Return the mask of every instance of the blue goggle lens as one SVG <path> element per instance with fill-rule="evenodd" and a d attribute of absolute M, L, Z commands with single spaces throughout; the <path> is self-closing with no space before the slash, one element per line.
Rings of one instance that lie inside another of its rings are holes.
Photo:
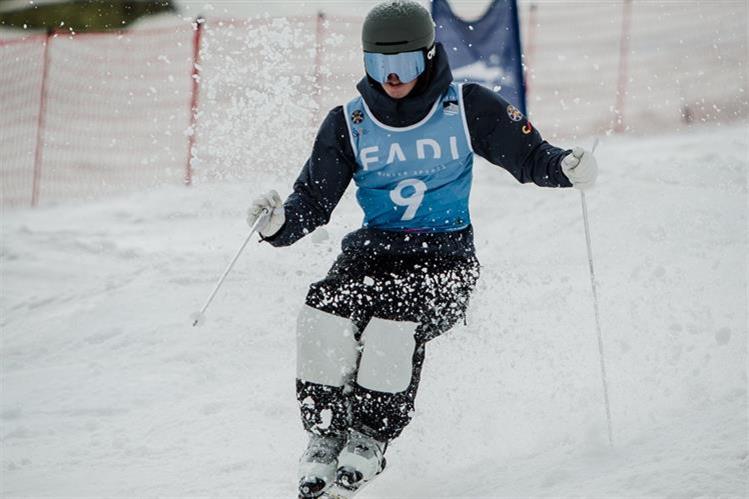
<path fill-rule="evenodd" d="M 425 70 L 425 60 L 423 51 L 418 51 L 406 52 L 395 54 L 385 54 L 369 52 L 364 52 L 364 62 L 366 71 L 369 76 L 381 83 L 386 83 L 389 74 L 396 74 L 402 83 L 407 83 L 413 81 Z"/>

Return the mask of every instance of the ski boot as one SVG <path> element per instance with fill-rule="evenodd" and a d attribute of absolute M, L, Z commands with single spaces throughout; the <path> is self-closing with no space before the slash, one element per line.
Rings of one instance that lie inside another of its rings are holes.
<path fill-rule="evenodd" d="M 352 491 L 356 491 L 383 471 L 386 465 L 384 454 L 386 444 L 355 430 L 351 430 L 345 447 L 341 452 L 338 459 L 338 467 L 336 475 L 336 486 Z"/>
<path fill-rule="evenodd" d="M 324 436 L 311 434 L 307 448 L 300 460 L 299 469 L 299 499 L 305 499 L 318 498 L 334 483 L 338 464 L 338 456 L 346 441 L 345 436 L 340 435 Z"/>

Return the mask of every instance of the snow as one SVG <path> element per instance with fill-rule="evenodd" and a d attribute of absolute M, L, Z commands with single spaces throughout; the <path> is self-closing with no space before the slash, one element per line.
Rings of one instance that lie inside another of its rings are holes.
<path fill-rule="evenodd" d="M 747 496 L 747 123 L 695 127 L 669 136 L 603 138 L 596 152 L 602 170 L 597 187 L 587 194 L 610 390 L 615 446 L 608 448 L 579 192 L 518 185 L 507 173 L 478 161 L 472 205 L 482 276 L 470 308 L 468 322 L 429 344 L 415 420 L 388 452 L 389 468 L 361 497 L 736 497 Z M 271 187 L 288 194 L 292 180 L 269 176 L 251 182 L 206 183 L 189 188 L 167 187 L 95 203 L 49 205 L 36 210 L 6 210 L 2 216 L 1 371 L 0 428 L 0 496 L 183 497 L 294 497 L 296 463 L 305 443 L 294 396 L 295 324 L 308 284 L 322 277 L 336 256 L 341 236 L 359 225 L 361 217 L 350 190 L 329 226 L 285 250 L 251 243 L 208 310 L 204 327 L 191 327 L 190 314 L 198 310 L 246 234 L 245 211 L 253 195 Z M 577 144 L 590 148 L 592 137 Z"/>

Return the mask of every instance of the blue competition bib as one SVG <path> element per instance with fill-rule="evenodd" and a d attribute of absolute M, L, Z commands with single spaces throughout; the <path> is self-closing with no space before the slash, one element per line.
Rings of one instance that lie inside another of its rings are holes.
<path fill-rule="evenodd" d="M 357 200 L 365 213 L 363 227 L 394 231 L 444 232 L 464 229 L 470 224 L 469 199 L 472 177 L 473 154 L 465 116 L 461 85 L 452 84 L 421 122 L 407 127 L 392 127 L 379 122 L 370 111 L 362 97 L 357 97 L 343 107 L 357 166 L 353 177 L 357 187 Z"/>

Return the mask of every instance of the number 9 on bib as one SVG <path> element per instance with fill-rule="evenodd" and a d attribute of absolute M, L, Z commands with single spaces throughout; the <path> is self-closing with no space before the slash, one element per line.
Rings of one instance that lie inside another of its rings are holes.
<path fill-rule="evenodd" d="M 390 198 L 397 206 L 405 206 L 406 209 L 401 218 L 402 221 L 412 220 L 415 216 L 417 211 L 424 199 L 424 194 L 427 190 L 427 186 L 423 181 L 416 179 L 403 179 L 390 193 Z M 404 191 L 408 192 L 409 196 L 404 196 Z"/>

